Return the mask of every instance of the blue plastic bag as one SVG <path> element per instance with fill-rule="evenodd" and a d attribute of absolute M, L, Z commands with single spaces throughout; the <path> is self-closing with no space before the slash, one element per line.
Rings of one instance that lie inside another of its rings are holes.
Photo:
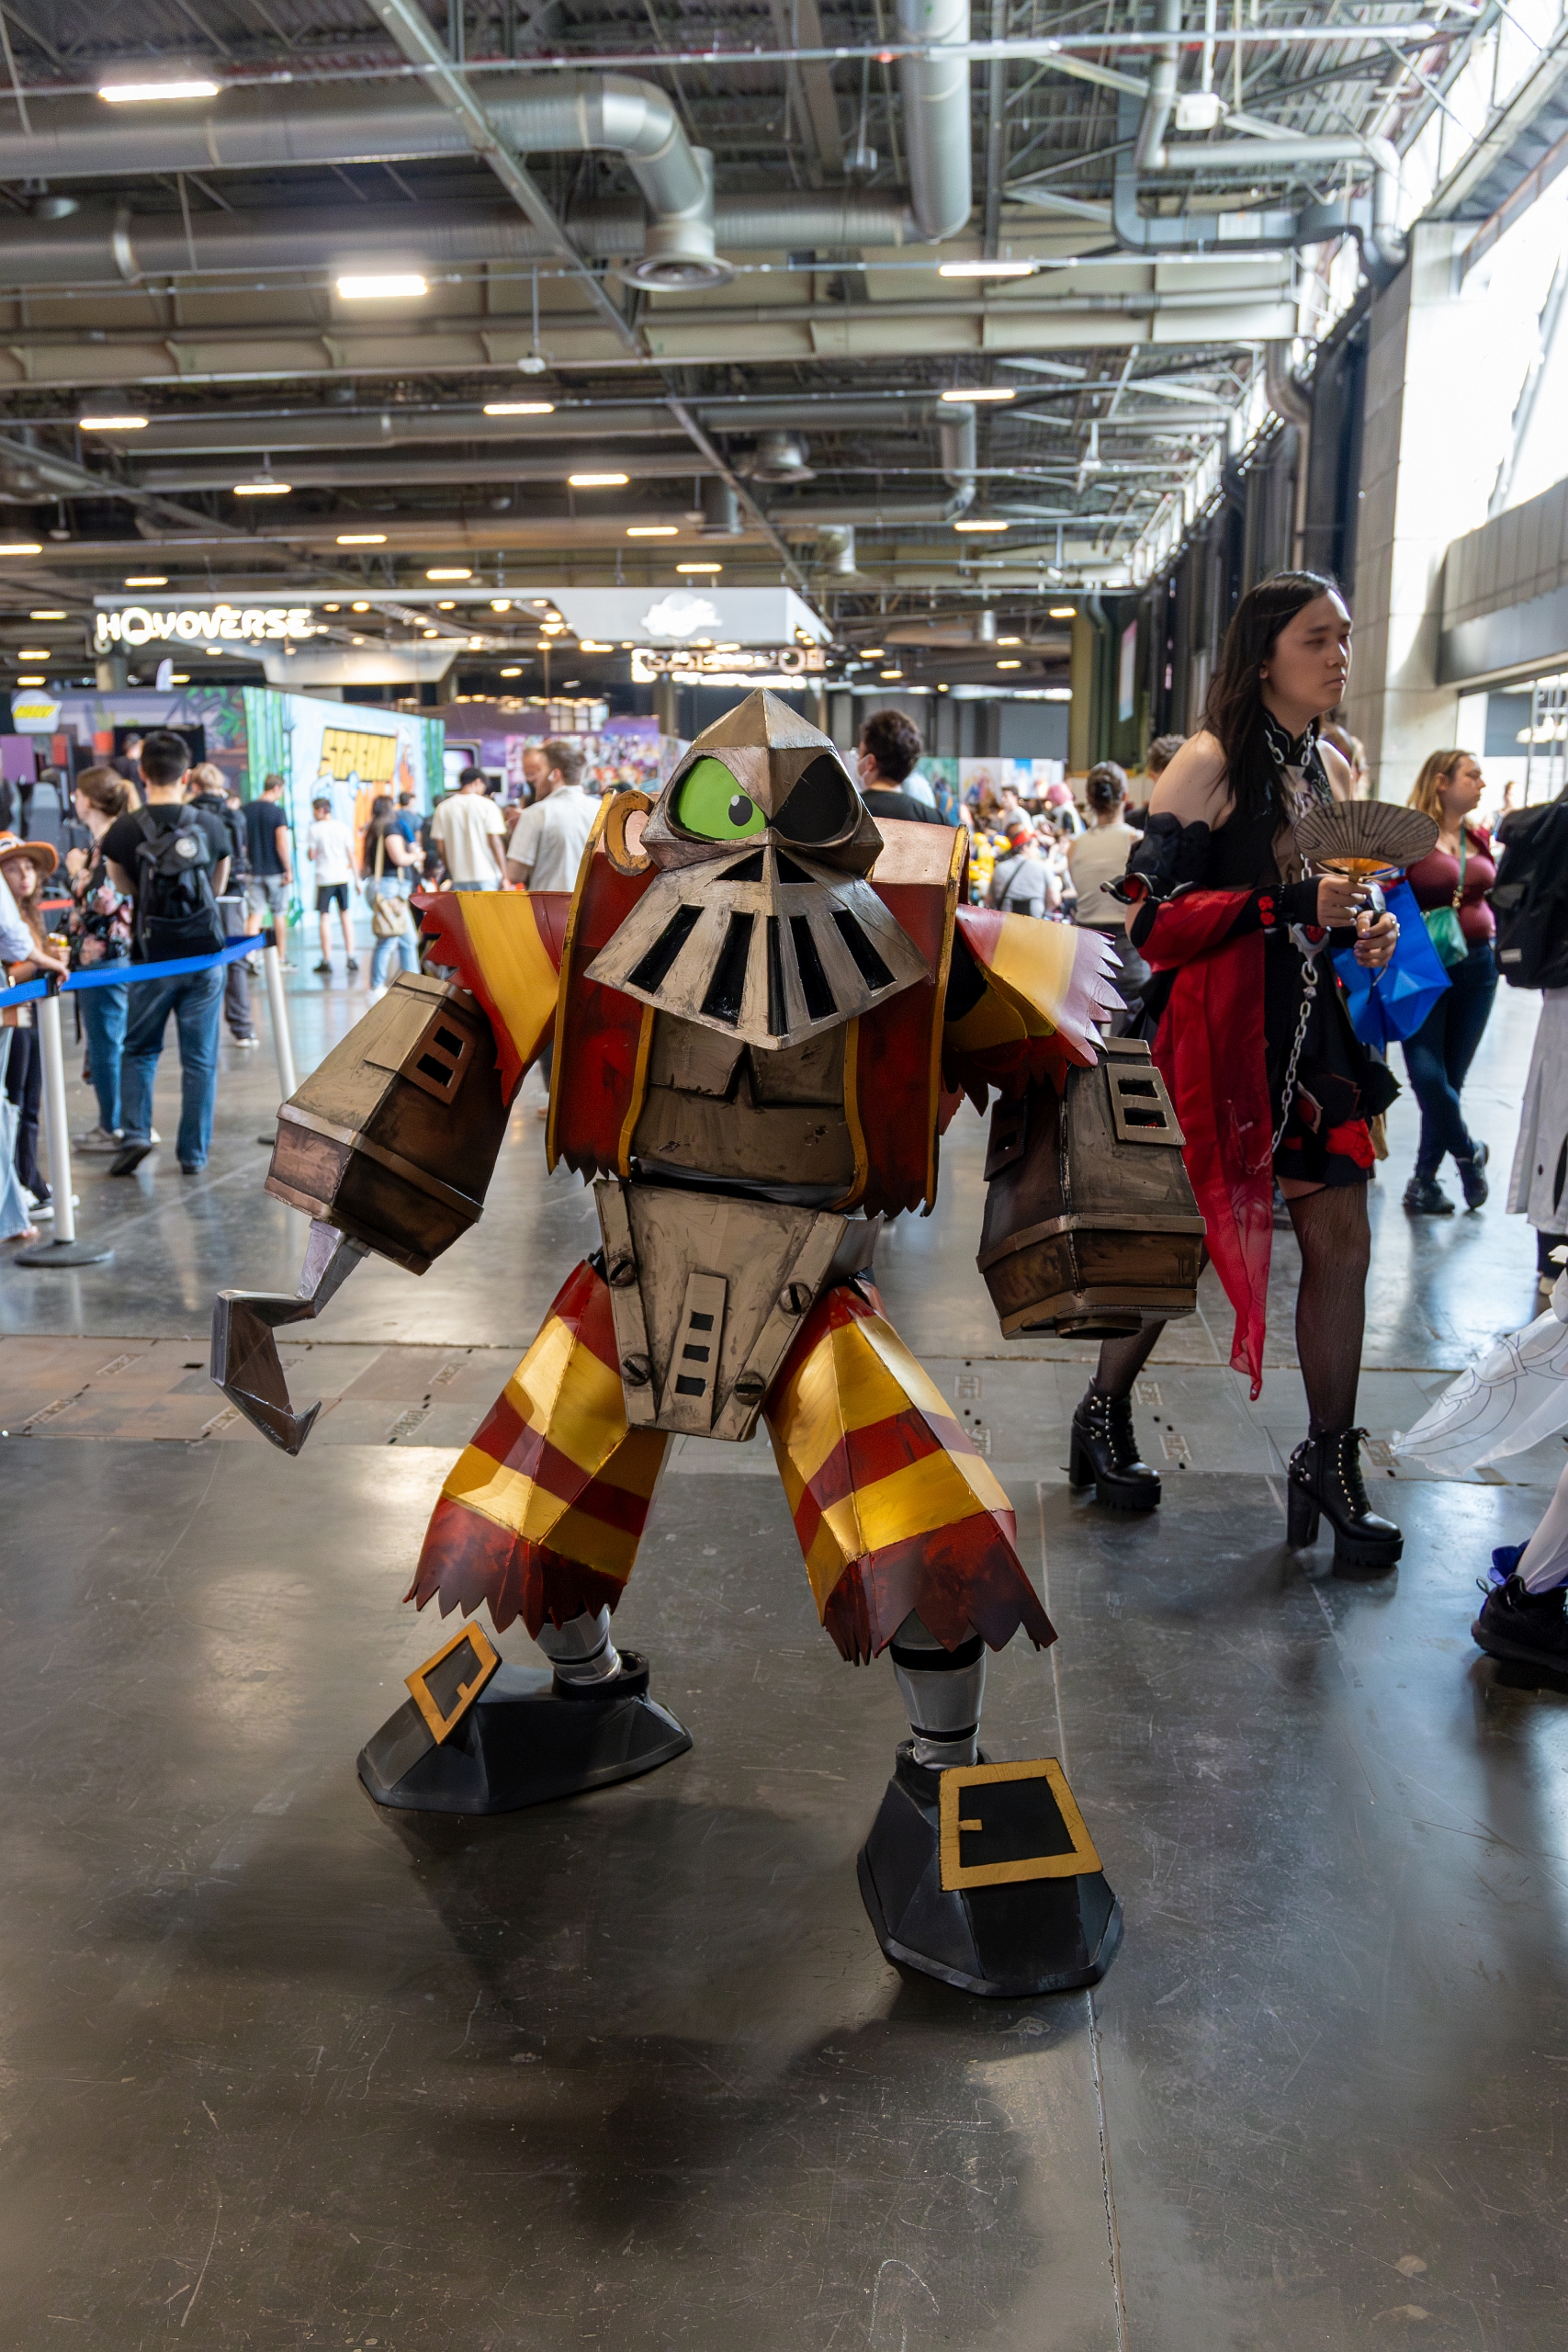
<path fill-rule="evenodd" d="M 1408 883 L 1402 880 L 1385 892 L 1388 911 L 1394 915 L 1401 928 L 1391 962 L 1377 974 L 1358 963 L 1351 949 L 1335 956 L 1335 968 L 1345 988 L 1352 1026 L 1359 1040 L 1385 1051 L 1392 1039 L 1406 1040 L 1418 1029 L 1444 991 L 1451 985 L 1450 975 L 1437 953 Z"/>

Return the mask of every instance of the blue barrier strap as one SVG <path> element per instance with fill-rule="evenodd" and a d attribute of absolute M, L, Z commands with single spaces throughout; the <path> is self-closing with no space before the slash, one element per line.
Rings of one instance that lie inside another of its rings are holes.
<path fill-rule="evenodd" d="M 271 933 L 250 934 L 228 942 L 220 951 L 204 956 L 148 964 L 123 962 L 73 972 L 58 985 L 61 993 L 115 985 L 134 985 L 152 978 L 187 975 L 231 963 L 266 944 Z M 43 977 L 0 991 L 0 1007 L 38 1000 L 50 992 L 50 981 Z"/>

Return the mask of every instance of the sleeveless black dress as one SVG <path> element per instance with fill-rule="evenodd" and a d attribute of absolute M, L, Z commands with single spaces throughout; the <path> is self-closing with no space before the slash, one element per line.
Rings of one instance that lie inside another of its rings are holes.
<path fill-rule="evenodd" d="M 1364 1046 L 1353 1033 L 1332 961 L 1333 952 L 1353 943 L 1353 930 L 1317 934 L 1316 980 L 1286 1106 L 1287 1080 L 1307 988 L 1308 963 L 1293 928 L 1313 918 L 1316 891 L 1296 859 L 1297 873 L 1282 872 L 1279 854 L 1290 857 L 1289 833 L 1280 840 L 1280 816 L 1272 805 L 1251 816 L 1237 811 L 1216 829 L 1156 818 L 1129 862 L 1129 876 L 1141 875 L 1155 900 L 1189 889 L 1247 892 L 1253 900 L 1245 927 L 1264 930 L 1264 1019 L 1266 1074 L 1273 1125 L 1280 1137 L 1273 1159 L 1276 1177 L 1320 1185 L 1365 1184 L 1374 1160 L 1368 1123 L 1392 1102 L 1400 1090 L 1386 1064 Z M 1312 730 L 1294 742 L 1270 720 L 1268 741 L 1287 800 L 1301 809 L 1331 797 Z M 1164 973 L 1145 992 L 1145 1034 L 1152 1040 L 1170 992 L 1172 975 Z"/>

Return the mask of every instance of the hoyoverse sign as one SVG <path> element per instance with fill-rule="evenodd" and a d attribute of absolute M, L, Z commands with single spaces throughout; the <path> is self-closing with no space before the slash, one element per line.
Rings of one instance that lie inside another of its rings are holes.
<path fill-rule="evenodd" d="M 327 625 L 318 621 L 310 606 L 216 605 L 184 607 L 157 607 L 131 605 L 96 614 L 95 650 L 105 652 L 117 648 L 138 649 L 152 643 L 256 642 L 302 639 L 327 633 Z"/>

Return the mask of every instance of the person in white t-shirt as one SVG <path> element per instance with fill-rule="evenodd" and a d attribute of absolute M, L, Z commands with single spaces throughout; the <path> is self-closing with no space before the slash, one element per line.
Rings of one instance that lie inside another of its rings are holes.
<path fill-rule="evenodd" d="M 524 754 L 524 775 L 536 797 L 517 819 L 507 851 L 507 878 L 533 891 L 572 891 L 600 805 L 599 797 L 582 788 L 583 753 L 570 742 L 555 738 Z"/>
<path fill-rule="evenodd" d="M 321 956 L 314 972 L 327 976 L 332 970 L 329 915 L 335 905 L 338 912 L 344 944 L 346 968 L 351 975 L 358 970 L 349 909 L 349 894 L 354 882 L 354 841 L 347 825 L 333 816 L 330 797 L 320 794 L 312 801 L 312 820 L 307 834 L 307 855 L 314 872 Z"/>
<path fill-rule="evenodd" d="M 551 739 L 524 753 L 524 776 L 535 797 L 517 819 L 506 854 L 507 878 L 533 891 L 572 891 L 600 805 L 598 797 L 581 788 L 584 757 L 579 748 L 560 739 Z M 540 1057 L 540 1068 L 547 1087 L 553 1074 L 553 1040 Z"/>
<path fill-rule="evenodd" d="M 488 780 L 482 769 L 471 765 L 461 772 L 458 790 L 440 802 L 431 820 L 430 838 L 439 852 L 455 889 L 462 893 L 499 889 L 504 877 L 502 845 L 505 836 L 505 820 L 488 792 Z"/>

